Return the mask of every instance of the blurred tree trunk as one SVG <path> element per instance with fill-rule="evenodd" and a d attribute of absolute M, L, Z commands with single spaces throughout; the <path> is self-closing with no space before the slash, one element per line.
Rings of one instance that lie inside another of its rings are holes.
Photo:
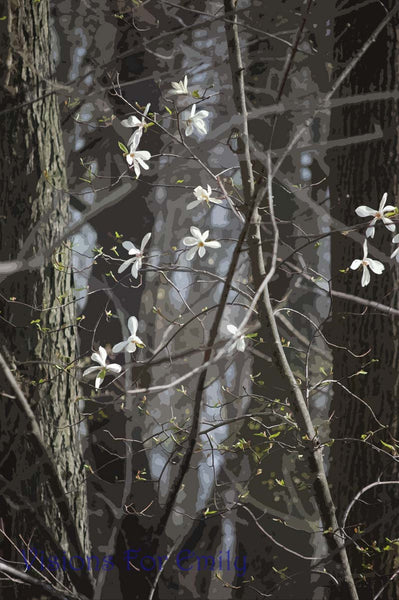
<path fill-rule="evenodd" d="M 75 319 L 69 249 L 63 243 L 38 270 L 21 272 L 2 281 L 0 349 L 30 404 L 40 428 L 42 437 L 57 468 L 75 523 L 75 532 L 81 544 L 74 547 L 68 541 L 74 534 L 70 524 L 64 524 L 43 472 L 43 458 L 35 453 L 29 439 L 25 417 L 15 408 L 14 393 L 1 374 L 0 420 L 2 424 L 0 438 L 1 501 L 0 512 L 3 530 L 19 549 L 25 548 L 25 542 L 47 553 L 59 555 L 60 548 L 69 556 L 82 551 L 88 555 L 86 489 L 82 457 L 79 446 L 78 413 L 77 407 L 78 387 L 72 371 L 65 368 L 76 359 Z M 66 193 L 66 172 L 57 98 L 54 88 L 50 41 L 49 1 L 21 0 L 17 3 L 8 0 L 3 8 L 1 61 L 3 74 L 1 83 L 2 107 L 11 111 L 1 116 L 0 161 L 1 182 L 0 203 L 0 260 L 29 257 L 54 248 L 68 221 L 69 199 Z M 3 582 L 2 598 L 22 598 L 24 593 L 31 597 L 30 591 Z M 15 548 L 1 535 L 0 546 L 2 557 L 23 562 Z M 81 592 L 90 594 L 89 576 L 78 576 L 82 581 Z M 54 539 L 50 540 L 43 524 L 50 526 Z"/>
<path fill-rule="evenodd" d="M 364 358 L 357 358 L 345 350 L 334 348 L 334 378 L 366 402 L 386 429 L 382 428 L 365 405 L 339 385 L 335 385 L 331 413 L 331 436 L 335 441 L 332 447 L 330 479 L 341 519 L 349 503 L 364 486 L 378 480 L 398 480 L 398 468 L 389 451 L 384 455 L 369 444 L 387 450 L 381 442 L 393 444 L 398 437 L 397 407 L 398 397 L 398 322 L 371 309 L 366 310 L 350 301 L 333 298 L 331 340 Z M 383 136 L 380 140 L 338 148 L 329 153 L 332 215 L 349 226 L 363 221 L 355 213 L 356 206 L 365 205 L 377 208 L 384 192 L 389 192 L 388 204 L 398 204 L 398 102 L 389 99 L 379 102 L 365 102 L 337 108 L 332 111 L 331 134 L 332 139 L 372 133 L 376 125 L 382 126 Z M 350 512 L 346 530 L 349 536 L 359 536 L 359 531 L 366 531 L 355 540 L 366 552 L 357 550 L 354 543 L 349 546 L 351 562 L 356 573 L 361 598 L 373 598 L 397 568 L 397 546 L 381 551 L 387 544 L 386 538 L 394 539 L 399 536 L 399 526 L 393 515 L 398 506 L 399 492 L 397 484 L 375 487 L 363 495 Z M 399 46 L 399 21 L 396 16 L 379 36 L 340 89 L 341 96 L 397 89 L 398 84 Z M 362 247 L 339 233 L 332 235 L 332 281 L 334 289 L 397 307 L 398 266 L 387 258 L 383 275 L 372 275 L 369 287 L 360 288 L 361 272 L 345 271 L 354 259 L 362 257 Z M 357 3 L 352 1 L 351 26 L 347 29 L 348 13 L 337 19 L 335 25 L 335 43 L 333 64 L 338 65 L 337 74 L 369 37 L 376 25 L 386 15 L 381 5 L 376 3 L 355 9 Z M 391 234 L 381 225 L 377 226 L 374 240 L 369 240 L 369 255 L 378 258 L 372 248 L 383 252 L 388 258 L 392 251 Z M 386 588 L 381 597 L 391 600 L 399 597 L 398 579 Z M 395 3 L 391 0 L 384 3 L 389 10 Z M 354 376 L 361 368 L 368 373 Z M 361 441 L 366 433 L 368 443 Z"/>

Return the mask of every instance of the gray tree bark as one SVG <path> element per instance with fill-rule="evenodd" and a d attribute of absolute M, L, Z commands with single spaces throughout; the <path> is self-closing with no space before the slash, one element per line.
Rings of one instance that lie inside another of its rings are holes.
<path fill-rule="evenodd" d="M 349 301 L 334 297 L 332 305 L 332 341 L 359 355 L 368 353 L 361 359 L 339 348 L 333 349 L 334 377 L 370 406 L 376 417 L 355 397 L 349 394 L 340 385 L 335 385 L 331 413 L 331 437 L 335 439 L 331 452 L 330 480 L 334 486 L 334 495 L 341 519 L 349 503 L 363 487 L 379 479 L 389 481 L 398 479 L 397 462 L 377 449 L 386 450 L 382 442 L 392 444 L 398 436 L 397 410 L 398 392 L 398 352 L 397 321 L 371 310 L 364 311 Z M 356 206 L 365 205 L 377 208 L 384 191 L 389 193 L 388 204 L 396 204 L 398 196 L 398 106 L 396 101 L 370 102 L 333 109 L 330 136 L 336 138 L 372 132 L 375 124 L 382 126 L 382 140 L 340 148 L 329 153 L 332 215 L 350 227 L 362 221 L 355 213 Z M 360 498 L 349 514 L 346 532 L 357 541 L 348 547 L 353 568 L 357 573 L 360 598 L 373 598 L 397 568 L 397 549 L 378 551 L 387 546 L 386 538 L 395 539 L 399 534 L 399 529 L 392 515 L 399 498 L 397 484 L 374 487 Z M 399 21 L 396 17 L 384 30 L 356 67 L 340 90 L 340 96 L 395 89 L 398 81 L 398 43 Z M 362 248 L 342 234 L 333 234 L 332 239 L 332 276 L 334 289 L 397 307 L 398 266 L 386 259 L 384 275 L 373 275 L 369 286 L 361 289 L 359 272 L 343 272 L 355 258 L 362 258 Z M 343 34 L 348 15 L 337 19 L 335 26 L 334 64 L 345 64 L 372 32 L 376 24 L 385 14 L 380 5 L 369 4 L 351 12 L 351 32 Z M 373 257 L 373 246 L 389 256 L 392 252 L 391 235 L 382 225 L 376 229 L 375 238 L 369 241 L 369 255 Z M 398 598 L 399 586 L 395 581 L 386 588 L 381 597 L 391 600 Z M 368 373 L 353 377 L 361 368 Z M 394 2 L 385 2 L 389 10 Z M 367 433 L 366 442 L 361 439 Z"/>
<path fill-rule="evenodd" d="M 1 116 L 0 157 L 0 260 L 33 256 L 43 250 L 51 253 L 51 259 L 39 270 L 17 274 L 2 281 L 0 348 L 32 410 L 39 426 L 42 438 L 55 465 L 75 524 L 63 522 L 57 505 L 59 501 L 51 491 L 42 466 L 46 459 L 35 452 L 27 430 L 26 417 L 16 408 L 13 391 L 1 373 L 0 420 L 2 424 L 0 435 L 1 505 L 2 529 L 12 543 L 3 536 L 0 541 L 2 556 L 24 563 L 16 548 L 25 549 L 28 543 L 47 554 L 89 554 L 87 526 L 86 486 L 79 440 L 77 400 L 78 388 L 75 376 L 76 332 L 69 247 L 66 243 L 57 248 L 57 242 L 68 220 L 69 201 L 66 189 L 65 161 L 51 56 L 51 26 L 49 18 L 49 1 L 7 0 L 5 4 L 1 54 L 3 76 L 1 82 L 2 105 L 6 108 L 15 106 L 16 110 Z M 74 579 L 74 586 L 90 596 L 90 576 L 82 570 Z M 3 585 L 2 598 L 22 598 L 21 586 Z M 66 577 L 57 572 L 58 578 Z"/>

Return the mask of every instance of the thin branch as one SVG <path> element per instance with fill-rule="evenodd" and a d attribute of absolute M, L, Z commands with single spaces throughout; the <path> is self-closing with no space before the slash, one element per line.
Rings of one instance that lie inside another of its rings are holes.
<path fill-rule="evenodd" d="M 288 145 L 285 152 L 277 162 L 273 169 L 273 176 L 279 171 L 281 166 L 285 159 L 291 152 L 304 133 L 312 123 L 315 117 L 320 111 L 329 107 L 330 100 L 363 56 L 374 42 L 385 27 L 399 10 L 399 3 L 396 3 L 392 9 L 384 18 L 344 69 L 335 82 L 330 90 L 321 101 L 320 106 L 316 109 L 311 118 L 307 119 L 304 125 L 301 126 Z"/>

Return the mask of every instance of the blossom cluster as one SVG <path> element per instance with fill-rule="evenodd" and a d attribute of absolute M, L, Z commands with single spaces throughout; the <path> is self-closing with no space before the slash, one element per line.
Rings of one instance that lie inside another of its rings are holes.
<path fill-rule="evenodd" d="M 386 205 L 388 194 L 384 193 L 380 202 L 379 208 L 377 210 L 364 205 L 357 207 L 355 211 L 358 216 L 363 217 L 372 218 L 366 230 L 366 238 L 363 245 L 363 258 L 354 260 L 350 265 L 350 269 L 356 270 L 362 267 L 362 273 L 361 286 L 365 288 L 371 281 L 370 270 L 377 275 L 382 274 L 385 269 L 384 265 L 379 261 L 368 257 L 368 247 L 367 238 L 373 239 L 375 235 L 375 229 L 378 222 L 382 222 L 389 232 L 396 233 L 396 228 L 395 224 L 387 215 L 392 216 L 398 212 L 397 208 L 392 205 Z M 399 247 L 392 253 L 391 258 L 395 258 L 399 263 Z M 399 243 L 399 233 L 392 238 L 392 243 Z"/>
<path fill-rule="evenodd" d="M 127 142 L 130 151 L 121 143 L 128 166 L 133 169 L 137 178 L 141 176 L 141 170 L 149 170 L 148 162 L 151 158 L 151 152 L 138 149 L 144 133 L 150 125 L 156 122 L 156 115 L 151 115 L 149 102 L 142 113 L 140 120 L 136 115 L 132 115 L 120 122 L 123 127 L 134 129 Z M 183 238 L 183 244 L 189 248 L 186 253 L 186 259 L 191 262 L 198 253 L 199 258 L 204 258 L 207 249 L 219 249 L 222 244 L 218 241 L 208 239 L 210 234 L 209 229 L 203 232 L 197 227 L 191 225 L 190 230 L 191 235 Z M 138 249 L 132 241 L 126 241 L 121 244 L 128 253 L 129 257 L 118 267 L 118 273 L 122 273 L 129 268 L 132 277 L 137 279 L 142 268 L 145 249 L 151 237 L 151 233 L 147 233 L 143 238 Z M 94 352 L 90 358 L 99 365 L 90 367 L 84 371 L 83 376 L 96 374 L 95 385 L 96 391 L 100 388 L 107 374 L 120 374 L 123 368 L 118 364 L 107 364 L 107 352 L 104 347 L 100 346 L 98 352 Z M 202 135 L 207 135 L 207 125 L 206 120 L 209 115 L 209 111 L 203 110 L 197 111 L 197 105 L 195 101 L 189 108 L 184 111 L 182 118 L 185 136 L 188 137 L 195 133 Z M 137 335 L 139 324 L 136 316 L 130 316 L 128 320 L 128 327 L 130 334 L 126 339 L 114 345 L 112 349 L 113 353 L 127 352 L 132 354 L 139 348 L 145 347 L 144 343 Z M 187 205 L 187 210 L 192 210 L 200 206 L 221 205 L 223 200 L 213 196 L 212 187 L 208 183 L 206 188 L 199 185 L 194 188 L 193 193 L 195 199 Z M 234 340 L 229 351 L 237 350 L 241 352 L 245 350 L 245 337 L 234 324 L 228 324 L 227 330 Z M 190 97 L 198 97 L 191 94 L 188 87 L 188 79 L 187 74 L 182 81 L 171 83 L 172 88 L 169 92 L 169 96 Z"/>

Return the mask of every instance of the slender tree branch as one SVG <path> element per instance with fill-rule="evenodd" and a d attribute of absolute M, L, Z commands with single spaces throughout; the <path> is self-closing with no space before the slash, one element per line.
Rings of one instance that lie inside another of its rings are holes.
<path fill-rule="evenodd" d="M 347 597 L 353 600 L 358 600 L 358 595 L 349 563 L 343 533 L 340 528 L 336 516 L 335 509 L 324 467 L 322 448 L 314 428 L 308 408 L 300 387 L 293 373 L 284 351 L 269 293 L 269 283 L 276 271 L 279 239 L 279 232 L 274 212 L 274 204 L 272 188 L 273 170 L 270 150 L 267 154 L 267 191 L 270 220 L 273 232 L 273 242 L 271 263 L 267 271 L 265 265 L 262 244 L 259 212 L 256 205 L 252 215 L 254 222 L 254 239 L 255 243 L 250 245 L 249 251 L 253 275 L 258 288 L 254 300 L 262 296 L 260 311 L 261 321 L 269 331 L 274 348 L 275 359 L 282 377 L 291 392 L 290 404 L 305 443 L 311 471 L 314 475 L 313 487 L 315 497 L 326 534 L 332 548 L 337 550 L 340 565 L 344 582 L 343 588 Z M 237 105 L 237 111 L 242 114 L 244 119 L 247 113 L 244 80 L 232 66 L 232 75 L 234 94 Z M 230 35 L 230 44 L 235 44 L 234 54 L 241 54 L 239 40 Z M 244 193 L 249 191 L 243 182 L 247 174 L 248 165 L 244 165 L 242 173 Z M 247 144 L 243 154 L 252 160 L 247 138 L 242 141 Z M 232 0 L 225 0 L 226 8 Z M 251 198 L 247 196 L 244 201 L 249 202 Z"/>
<path fill-rule="evenodd" d="M 45 593 L 46 597 L 55 598 L 59 600 L 66 600 L 68 597 L 72 600 L 87 600 L 86 596 L 74 594 L 74 593 L 64 590 L 59 590 L 44 581 L 31 576 L 8 564 L 4 561 L 0 559 L 0 572 L 7 576 L 14 581 L 20 582 L 31 586 Z"/>

